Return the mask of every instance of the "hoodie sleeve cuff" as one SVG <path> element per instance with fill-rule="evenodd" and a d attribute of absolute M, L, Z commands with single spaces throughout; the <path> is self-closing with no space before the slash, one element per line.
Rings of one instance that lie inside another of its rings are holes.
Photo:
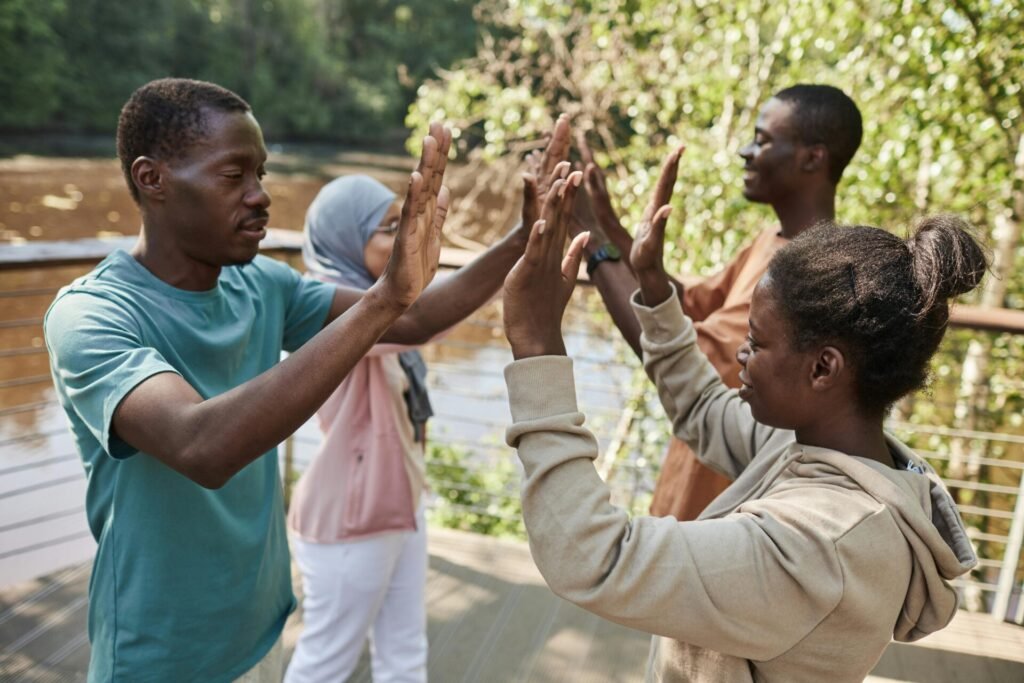
<path fill-rule="evenodd" d="M 516 361 L 506 366 L 504 372 L 507 385 L 513 422 L 517 423 L 541 418 L 578 412 L 573 372 L 573 363 L 570 358 L 563 356 L 542 356 Z"/>
<path fill-rule="evenodd" d="M 687 332 L 693 329 L 692 322 L 685 316 L 674 284 L 672 284 L 673 293 L 668 299 L 653 307 L 643 305 L 639 289 L 631 296 L 631 306 L 641 326 L 643 336 L 650 343 L 654 345 L 660 345 L 675 341 Z"/>

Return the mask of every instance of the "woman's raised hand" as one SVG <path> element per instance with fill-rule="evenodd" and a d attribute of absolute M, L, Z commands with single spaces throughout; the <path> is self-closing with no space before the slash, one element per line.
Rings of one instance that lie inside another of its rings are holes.
<path fill-rule="evenodd" d="M 644 303 L 648 306 L 654 306 L 671 297 L 672 288 L 663 264 L 665 230 L 668 217 L 672 210 L 669 204 L 677 176 L 679 161 L 684 148 L 679 146 L 668 158 L 664 164 L 652 198 L 645 211 L 630 252 L 630 264 L 638 279 Z"/>
<path fill-rule="evenodd" d="M 505 279 L 503 297 L 504 329 L 516 359 L 542 355 L 565 355 L 565 348 L 561 333 L 561 321 L 565 307 L 572 293 L 589 233 L 583 233 L 574 238 L 567 252 L 563 255 L 575 194 L 582 180 L 581 172 L 574 172 L 564 179 L 559 178 L 554 181 L 545 196 L 540 218 L 532 226 L 525 252 Z"/>

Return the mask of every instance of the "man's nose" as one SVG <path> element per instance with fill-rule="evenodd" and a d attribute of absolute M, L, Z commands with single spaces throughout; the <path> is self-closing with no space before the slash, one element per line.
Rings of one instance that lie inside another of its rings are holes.
<path fill-rule="evenodd" d="M 271 205 L 271 197 L 261 183 L 257 182 L 256 186 L 249 191 L 245 197 L 245 202 L 248 206 L 266 209 Z"/>

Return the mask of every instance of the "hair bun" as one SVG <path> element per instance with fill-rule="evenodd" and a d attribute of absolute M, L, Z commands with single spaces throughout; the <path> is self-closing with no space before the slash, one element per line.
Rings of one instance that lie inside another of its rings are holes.
<path fill-rule="evenodd" d="M 988 260 L 984 250 L 972 233 L 972 227 L 957 215 L 941 214 L 926 217 L 920 220 L 913 233 L 905 242 L 911 255 L 914 276 L 921 290 L 921 316 L 927 316 L 937 306 L 945 306 L 951 298 L 975 289 L 980 283 L 988 267 Z"/>

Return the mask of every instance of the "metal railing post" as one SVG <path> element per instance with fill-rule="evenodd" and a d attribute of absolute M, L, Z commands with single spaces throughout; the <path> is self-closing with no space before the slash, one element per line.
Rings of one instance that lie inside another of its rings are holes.
<path fill-rule="evenodd" d="M 999 621 L 1004 621 L 1009 618 L 1008 609 L 1020 556 L 1022 545 L 1024 541 L 1024 472 L 1022 472 L 1016 500 L 1008 539 L 999 576 L 992 612 L 992 617 Z"/>

